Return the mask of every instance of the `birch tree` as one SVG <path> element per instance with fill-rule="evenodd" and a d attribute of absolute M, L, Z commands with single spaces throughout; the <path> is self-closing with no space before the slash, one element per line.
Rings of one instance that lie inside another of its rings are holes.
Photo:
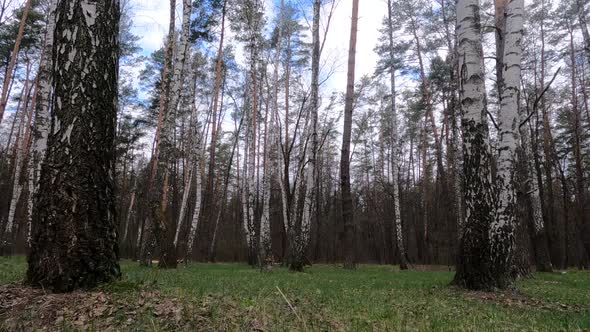
<path fill-rule="evenodd" d="M 278 35 L 274 58 L 274 66 L 272 79 L 273 83 L 272 96 L 272 108 L 271 117 L 267 124 L 269 127 L 266 135 L 265 154 L 265 163 L 272 163 L 272 166 L 265 165 L 264 171 L 263 188 L 263 208 L 260 227 L 260 234 L 259 263 L 262 270 L 270 270 L 272 267 L 272 246 L 270 228 L 270 210 L 271 182 L 276 169 L 278 168 L 278 155 L 270 161 L 272 155 L 271 150 L 277 147 L 276 120 L 278 116 L 278 94 L 279 72 L 280 58 L 283 33 L 284 9 L 285 5 L 283 0 L 281 0 L 278 24 Z"/>
<path fill-rule="evenodd" d="M 400 269 L 407 269 L 407 261 L 405 247 L 403 241 L 403 235 L 402 228 L 399 190 L 399 168 L 397 159 L 400 154 L 400 144 L 398 140 L 398 120 L 396 106 L 396 99 L 397 95 L 396 91 L 395 76 L 396 70 L 395 66 L 396 62 L 395 57 L 393 33 L 392 6 L 392 1 L 388 0 L 388 17 L 387 15 L 389 48 L 390 74 L 391 111 L 391 143 L 393 147 L 393 155 L 391 161 L 394 206 L 395 216 L 394 214 L 395 237 L 395 241 L 397 248 L 400 261 Z"/>
<path fill-rule="evenodd" d="M 496 29 L 502 33 L 503 46 L 496 49 L 503 50 L 501 69 L 503 73 L 499 84 L 500 90 L 500 109 L 498 122 L 499 130 L 498 158 L 497 162 L 498 166 L 496 185 L 499 192 L 498 208 L 496 218 L 490 227 L 491 243 L 491 267 L 494 271 L 497 287 L 504 288 L 510 285 L 512 281 L 512 262 L 514 242 L 514 232 L 516 220 L 516 193 L 514 187 L 514 179 L 516 160 L 516 152 L 519 142 L 519 108 L 520 96 L 523 20 L 524 0 L 497 0 L 497 7 L 505 7 L 500 11 L 505 12 L 505 29 L 501 26 Z"/>
<path fill-rule="evenodd" d="M 57 0 L 51 0 L 49 6 L 48 21 L 45 36 L 45 42 L 42 51 L 41 57 L 46 60 L 41 63 L 38 72 L 37 83 L 39 88 L 36 97 L 37 101 L 35 105 L 35 116 L 31 160 L 29 174 L 29 193 L 28 210 L 29 238 L 33 202 L 32 197 L 37 193 L 40 176 L 41 166 L 45 155 L 50 127 L 50 108 L 53 82 L 52 69 L 52 53 L 54 42 L 55 16 Z"/>
<path fill-rule="evenodd" d="M 496 277 L 489 267 L 490 226 L 494 219 L 494 198 L 491 168 L 491 154 L 488 133 L 485 88 L 481 34 L 480 9 L 480 0 L 459 0 L 457 4 L 457 17 L 458 51 L 460 75 L 459 100 L 462 110 L 464 193 L 466 215 L 459 250 L 454 283 L 465 288 L 476 289 L 489 289 L 497 286 Z"/>
<path fill-rule="evenodd" d="M 84 0 L 57 0 L 55 38 L 52 55 L 53 71 L 54 103 L 46 157 L 42 167 L 39 192 L 34 209 L 31 248 L 28 260 L 27 283 L 34 285 L 41 285 L 45 288 L 60 292 L 89 287 L 112 280 L 120 275 L 117 234 L 115 222 L 114 181 L 114 142 L 117 106 L 117 73 L 119 0 L 92 2 Z"/>
<path fill-rule="evenodd" d="M 305 182 L 305 188 L 303 206 L 300 229 L 298 229 L 294 238 L 292 259 L 290 263 L 290 269 L 296 271 L 302 271 L 305 263 L 307 250 L 309 244 L 311 220 L 314 209 L 318 208 L 315 204 L 317 203 L 316 196 L 318 192 L 317 184 L 317 163 L 319 144 L 318 120 L 319 106 L 319 79 L 321 48 L 320 45 L 320 20 L 321 0 L 313 0 L 312 42 L 311 71 L 310 121 L 311 120 L 310 128 L 311 130 L 310 134 L 311 140 L 306 143 L 306 151 L 305 155 L 307 159 L 304 179 L 300 179 L 302 183 Z M 297 210 L 297 205 L 293 207 Z"/>
<path fill-rule="evenodd" d="M 31 65 L 30 62 L 27 66 L 27 70 L 25 82 L 25 89 L 23 107 L 16 137 L 15 146 L 14 169 L 13 174 L 12 197 L 10 203 L 8 217 L 4 233 L 10 245 L 14 238 L 14 225 L 16 208 L 21 196 L 23 187 L 21 183 L 21 174 L 26 157 L 28 144 L 29 129 L 31 124 L 32 112 L 34 105 L 29 105 L 29 97 L 32 83 L 29 79 L 29 75 L 31 70 Z M 22 132 L 26 129 L 26 133 Z"/>

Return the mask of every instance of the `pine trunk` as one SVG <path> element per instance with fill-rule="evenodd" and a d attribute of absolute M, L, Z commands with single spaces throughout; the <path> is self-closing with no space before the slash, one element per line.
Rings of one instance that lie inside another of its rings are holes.
<path fill-rule="evenodd" d="M 353 0 L 348 64 L 347 85 L 345 101 L 344 120 L 343 136 L 341 153 L 340 170 L 340 181 L 342 200 L 342 218 L 344 226 L 344 231 L 345 269 L 356 269 L 356 254 L 355 237 L 356 235 L 350 178 L 350 148 L 352 128 L 352 116 L 354 105 L 355 61 L 356 63 L 356 47 L 358 23 L 359 0 Z"/>
<path fill-rule="evenodd" d="M 23 11 L 14 45 L 4 79 L 0 99 L 0 125 L 2 122 L 3 116 L 7 105 L 10 87 L 12 81 L 11 78 L 16 61 L 17 60 L 24 31 L 27 22 L 27 18 L 33 1 L 31 0 L 27 0 Z"/>

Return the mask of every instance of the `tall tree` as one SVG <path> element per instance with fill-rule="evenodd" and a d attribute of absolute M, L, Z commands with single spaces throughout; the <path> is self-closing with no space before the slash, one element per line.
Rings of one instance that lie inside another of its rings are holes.
<path fill-rule="evenodd" d="M 494 219 L 494 197 L 491 167 L 491 154 L 488 134 L 486 102 L 480 15 L 480 0 L 458 0 L 457 7 L 458 50 L 460 75 L 459 100 L 462 110 L 464 193 L 466 215 L 459 250 L 454 283 L 465 288 L 476 289 L 490 289 L 498 285 L 494 272 L 490 269 L 489 260 L 490 237 L 489 232 L 490 226 Z"/>
<path fill-rule="evenodd" d="M 54 81 L 53 113 L 46 157 L 42 167 L 39 191 L 33 214 L 33 225 L 31 249 L 28 259 L 27 283 L 58 291 L 71 291 L 77 288 L 91 287 L 112 280 L 120 275 L 114 197 L 114 145 L 117 105 L 117 79 L 119 0 L 92 2 L 85 0 L 59 0 L 57 4 L 55 36 L 52 57 Z"/>
<path fill-rule="evenodd" d="M 399 142 L 398 125 L 398 119 L 396 105 L 397 94 L 395 77 L 396 73 L 396 66 L 394 38 L 393 34 L 394 30 L 392 13 L 393 9 L 392 4 L 392 0 L 388 0 L 387 31 L 388 39 L 389 43 L 390 79 L 391 107 L 391 143 L 393 147 L 393 153 L 391 161 L 394 207 L 394 221 L 395 237 L 394 241 L 397 247 L 401 269 L 407 269 L 408 265 L 405 247 L 403 241 L 403 237 L 401 217 L 399 179 L 399 169 L 398 158 L 401 154 L 401 147 Z"/>
<path fill-rule="evenodd" d="M 349 49 L 348 62 L 347 84 L 345 100 L 344 121 L 341 155 L 340 166 L 340 181 L 342 201 L 342 221 L 344 225 L 345 269 L 356 269 L 355 236 L 356 236 L 350 178 L 350 148 L 352 128 L 352 117 L 354 106 L 354 88 L 355 76 L 356 48 L 358 25 L 359 0 L 353 0 Z"/>
<path fill-rule="evenodd" d="M 515 237 L 514 232 L 516 221 L 516 192 L 514 186 L 514 180 L 516 161 L 516 153 L 520 139 L 519 132 L 520 122 L 519 113 L 521 74 L 522 42 L 524 15 L 524 0 L 496 0 L 496 11 L 499 18 L 496 30 L 501 36 L 497 43 L 497 50 L 503 53 L 499 60 L 500 65 L 496 67 L 502 74 L 498 74 L 499 82 L 500 107 L 498 124 L 499 128 L 498 161 L 498 167 L 496 184 L 499 196 L 495 221 L 491 225 L 490 233 L 491 237 L 491 267 L 498 287 L 504 288 L 512 283 L 512 263 Z"/>
<path fill-rule="evenodd" d="M 0 98 L 0 123 L 1 125 L 4 114 L 8 100 L 8 96 L 9 88 L 11 81 L 11 76 L 18 56 L 23 35 L 27 21 L 27 19 L 33 0 L 27 0 L 22 14 L 18 31 L 14 46 L 11 55 L 9 64 L 7 68 L 2 87 Z"/>

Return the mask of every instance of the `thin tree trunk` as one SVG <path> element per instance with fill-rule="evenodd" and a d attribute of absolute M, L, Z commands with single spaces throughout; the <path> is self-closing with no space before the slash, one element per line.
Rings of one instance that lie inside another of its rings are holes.
<path fill-rule="evenodd" d="M 206 219 L 207 217 L 212 223 L 212 219 L 215 214 L 214 196 L 215 192 L 214 183 L 216 167 L 216 152 L 218 131 L 217 124 L 217 119 L 220 89 L 223 77 L 223 72 L 222 68 L 223 60 L 223 52 L 225 32 L 225 25 L 227 0 L 223 0 L 223 5 L 222 9 L 220 39 L 217 54 L 215 70 L 215 79 L 213 95 L 213 103 L 211 123 L 211 138 L 209 154 L 209 173 L 208 171 L 205 193 L 205 198 L 204 209 L 207 213 Z"/>
<path fill-rule="evenodd" d="M 137 177 L 136 175 L 134 182 L 134 186 L 132 191 L 130 200 L 126 216 L 125 223 L 123 239 L 122 238 L 122 243 L 126 243 L 127 238 L 128 234 L 129 226 L 134 206 L 135 202 L 136 195 L 137 189 Z"/>
<path fill-rule="evenodd" d="M 306 255 L 309 243 L 310 233 L 311 217 L 313 213 L 315 197 L 313 196 L 317 193 L 316 182 L 317 171 L 318 141 L 319 83 L 320 39 L 319 31 L 321 2 L 318 0 L 314 0 L 313 5 L 312 46 L 311 108 L 311 144 L 307 141 L 305 155 L 307 159 L 307 166 L 304 177 L 300 181 L 305 183 L 305 189 L 302 214 L 301 219 L 301 224 L 295 237 L 295 242 L 293 245 L 293 258 L 290 263 L 290 269 L 294 271 L 303 271 L 306 260 Z M 298 195 L 301 193 L 297 192 L 294 194 Z M 295 205 L 293 208 L 298 209 Z"/>
<path fill-rule="evenodd" d="M 21 196 L 22 190 L 22 186 L 20 182 L 21 178 L 21 174 L 27 151 L 29 131 L 34 108 L 34 105 L 29 105 L 28 101 L 30 92 L 29 76 L 30 72 L 30 63 L 27 67 L 25 83 L 25 92 L 21 117 L 15 143 L 13 180 L 12 191 L 12 196 L 9 208 L 9 212 L 5 232 L 5 238 L 7 238 L 9 247 L 14 244 L 15 238 L 15 223 L 14 223 L 16 208 Z M 23 136 L 23 130 L 27 131 Z"/>
<path fill-rule="evenodd" d="M 281 0 L 278 27 L 279 25 L 277 44 L 275 51 L 273 78 L 273 102 L 270 122 L 267 122 L 269 130 L 265 134 L 265 158 L 263 196 L 263 209 L 261 219 L 259 246 L 259 263 L 262 270 L 270 270 L 272 267 L 272 242 L 270 230 L 270 211 L 271 185 L 273 175 L 278 167 L 277 156 L 273 157 L 272 166 L 265 165 L 271 158 L 271 151 L 273 146 L 276 147 L 274 143 L 276 139 L 275 120 L 278 115 L 278 73 L 281 49 L 281 44 L 283 36 L 284 14 L 284 0 Z"/>
<path fill-rule="evenodd" d="M 357 33 L 359 4 L 359 0 L 353 0 L 349 49 L 348 70 L 347 85 L 345 103 L 343 137 L 341 153 L 340 172 L 342 203 L 342 216 L 344 227 L 345 264 L 345 268 L 352 269 L 356 268 L 355 224 L 350 179 L 350 147 L 352 127 L 352 118 L 354 99 L 355 67 Z"/>
<path fill-rule="evenodd" d="M 541 272 L 552 272 L 553 269 L 550 258 L 547 243 L 546 231 L 543 218 L 541 199 L 537 179 L 536 169 L 533 163 L 533 152 L 530 140 L 530 135 L 526 127 L 521 130 L 521 148 L 523 151 L 523 162 L 526 166 L 527 181 L 530 194 L 531 206 L 535 255 L 537 266 L 537 270 Z M 524 112 L 520 112 L 520 117 L 523 121 L 526 117 Z"/>
<path fill-rule="evenodd" d="M 11 78 L 16 61 L 18 57 L 20 46 L 22 40 L 25 27 L 26 27 L 27 19 L 32 4 L 32 0 L 27 0 L 27 1 L 23 10 L 18 32 L 15 40 L 15 44 L 12 51 L 9 64 L 8 65 L 2 88 L 0 99 L 0 124 L 1 124 L 8 100 L 9 84 L 10 86 Z"/>
<path fill-rule="evenodd" d="M 396 70 L 395 65 L 393 33 L 392 6 L 392 0 L 388 0 L 388 31 L 390 59 L 391 63 L 390 74 L 391 109 L 391 131 L 392 151 L 391 162 L 394 205 L 394 217 L 393 224 L 395 237 L 392 239 L 396 246 L 400 262 L 400 269 L 404 270 L 408 269 L 408 264 L 405 246 L 403 240 L 403 232 L 402 227 L 399 189 L 399 171 L 398 158 L 401 154 L 401 148 L 398 135 L 398 121 L 396 105 L 396 95 L 395 72 Z"/>
<path fill-rule="evenodd" d="M 198 228 L 201 214 L 202 196 L 202 180 L 201 165 L 203 157 L 203 150 L 200 145 L 201 139 L 198 139 L 195 149 L 196 150 L 195 157 L 194 169 L 196 185 L 195 183 L 195 207 L 193 213 L 191 224 L 189 231 L 189 239 L 188 237 L 186 256 L 187 260 L 191 257 L 193 250 L 194 242 L 196 237 L 196 233 Z"/>

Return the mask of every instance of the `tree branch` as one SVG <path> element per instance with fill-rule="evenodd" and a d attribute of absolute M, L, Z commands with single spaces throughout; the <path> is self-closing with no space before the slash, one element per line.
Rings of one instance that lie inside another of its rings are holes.
<path fill-rule="evenodd" d="M 519 125 L 519 129 L 526 124 L 537 111 L 538 105 L 538 104 L 550 87 L 555 80 L 557 76 L 561 69 L 561 67 L 554 73 L 553 77 L 549 83 L 542 92 L 536 99 L 533 105 L 533 110 L 527 116 Z"/>

